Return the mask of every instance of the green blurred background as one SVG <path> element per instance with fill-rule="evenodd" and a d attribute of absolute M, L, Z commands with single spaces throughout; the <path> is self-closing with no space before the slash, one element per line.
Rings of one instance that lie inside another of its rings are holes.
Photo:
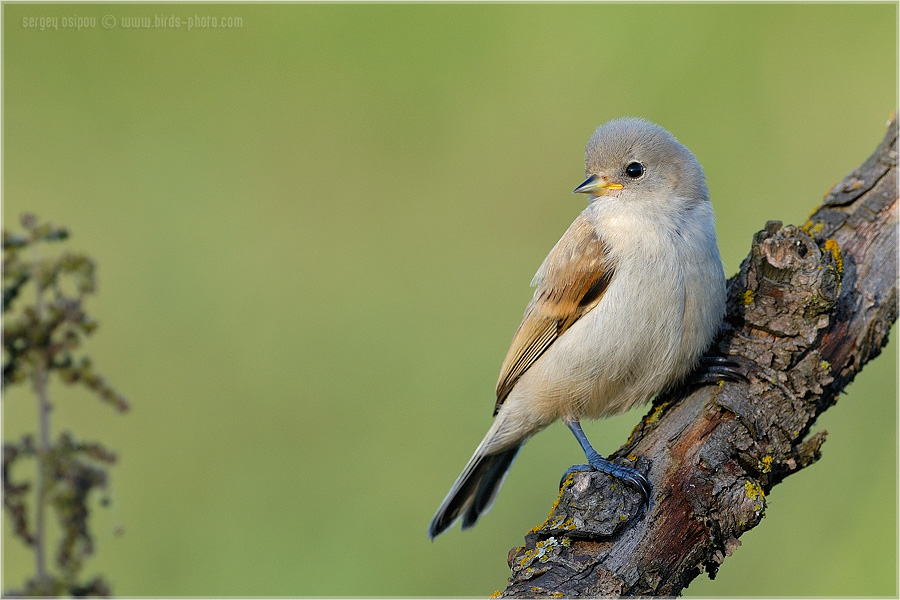
<path fill-rule="evenodd" d="M 98 369 L 133 402 L 133 412 L 121 417 L 82 392 L 53 387 L 53 424 L 104 442 L 121 455 L 112 477 L 112 506 L 94 513 L 97 549 L 85 572 L 106 574 L 116 595 L 486 596 L 505 585 L 507 551 L 548 514 L 561 472 L 584 457 L 568 431 L 556 424 L 525 446 L 492 512 L 470 532 L 451 531 L 432 543 L 424 535 L 432 514 L 489 425 L 497 371 L 532 290 L 527 285 L 540 262 L 585 203 L 569 193 L 583 178 L 583 146 L 597 125 L 621 115 L 640 115 L 664 125 L 697 154 L 708 175 L 727 274 L 736 272 L 754 234 L 771 218 L 801 224 L 829 187 L 866 158 L 881 139 L 897 98 L 897 4 L 239 5 L 4 5 L 4 226 L 15 227 L 23 210 L 72 228 L 72 247 L 98 259 L 100 290 L 88 305 L 102 325 L 88 347 Z M 763 524 L 747 534 L 714 582 L 698 577 L 685 595 L 897 595 L 897 356 L 895 339 L 818 424 L 830 432 L 822 461 L 773 488 Z M 241 25 L 229 28 L 125 28 L 125 17 L 238 17 Z M 645 409 L 586 427 L 598 450 L 607 454 L 623 443 Z M 30 394 L 12 389 L 3 394 L 4 437 L 35 428 Z M 32 571 L 32 559 L 12 537 L 4 517 L 3 587 L 19 586 Z M 39 29 L 28 17 L 95 17 L 93 29 Z"/>

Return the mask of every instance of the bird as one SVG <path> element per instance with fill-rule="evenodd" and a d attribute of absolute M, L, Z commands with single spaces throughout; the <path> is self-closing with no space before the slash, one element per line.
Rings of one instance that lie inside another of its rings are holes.
<path fill-rule="evenodd" d="M 717 243 L 713 211 L 703 169 L 693 153 L 662 126 L 637 117 L 622 117 L 598 126 L 585 147 L 585 180 L 572 191 L 589 197 L 587 205 L 548 254 L 531 282 L 535 289 L 499 372 L 493 423 L 431 520 L 427 534 L 432 540 L 461 519 L 464 530 L 473 526 L 491 507 L 523 443 L 558 419 L 565 423 L 583 449 L 589 464 L 569 469 L 597 469 L 637 489 L 646 505 L 651 500 L 652 486 L 638 470 L 606 460 L 592 447 L 579 422 L 617 415 L 679 385 L 696 370 L 722 324 L 726 304 L 725 277 Z"/>

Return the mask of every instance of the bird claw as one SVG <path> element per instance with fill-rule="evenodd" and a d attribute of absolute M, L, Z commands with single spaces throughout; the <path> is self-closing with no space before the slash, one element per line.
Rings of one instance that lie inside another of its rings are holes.
<path fill-rule="evenodd" d="M 690 378 L 689 383 L 701 385 L 711 384 L 717 384 L 722 381 L 743 382 L 749 381 L 738 363 L 722 356 L 714 355 L 706 355 L 701 358 L 700 367 L 695 371 L 694 375 Z"/>

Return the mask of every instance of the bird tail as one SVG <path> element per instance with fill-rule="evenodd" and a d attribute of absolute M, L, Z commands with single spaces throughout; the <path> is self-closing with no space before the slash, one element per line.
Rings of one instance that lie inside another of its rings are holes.
<path fill-rule="evenodd" d="M 524 440 L 519 441 L 516 445 L 488 454 L 484 451 L 495 434 L 493 427 L 480 445 L 456 481 L 433 518 L 428 529 L 429 538 L 433 539 L 454 524 L 462 516 L 462 530 L 473 526 L 481 515 L 485 514 L 491 507 Z"/>

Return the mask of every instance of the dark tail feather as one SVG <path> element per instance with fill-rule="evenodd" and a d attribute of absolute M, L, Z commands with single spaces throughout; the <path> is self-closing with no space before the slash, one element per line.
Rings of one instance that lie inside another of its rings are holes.
<path fill-rule="evenodd" d="M 480 516 L 484 514 L 490 509 L 503 482 L 521 446 L 516 446 L 498 453 L 482 456 L 476 453 L 472 458 L 455 483 L 435 515 L 429 527 L 428 534 L 432 539 L 453 525 L 462 514 L 462 528 L 466 529 L 473 526 Z"/>

